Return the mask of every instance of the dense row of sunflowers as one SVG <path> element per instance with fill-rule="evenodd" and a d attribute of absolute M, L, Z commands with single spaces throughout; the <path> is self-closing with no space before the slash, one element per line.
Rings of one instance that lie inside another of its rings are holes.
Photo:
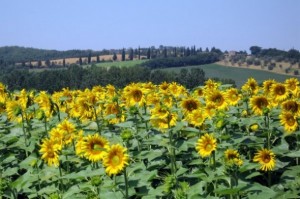
<path fill-rule="evenodd" d="M 156 85 L 149 83 L 133 83 L 122 89 L 118 89 L 111 85 L 104 86 L 96 86 L 91 89 L 73 90 L 66 88 L 54 93 L 21 90 L 10 93 L 4 85 L 0 83 L 0 147 L 1 153 L 0 174 L 0 196 L 16 198 L 21 196 L 31 198 L 66 198 L 75 196 L 81 198 L 171 198 L 246 197 L 300 197 L 299 145 L 300 89 L 298 78 L 291 78 L 282 83 L 267 79 L 260 85 L 252 77 L 245 82 L 240 90 L 229 85 L 223 85 L 212 80 L 206 81 L 204 86 L 189 90 L 175 82 Z"/>

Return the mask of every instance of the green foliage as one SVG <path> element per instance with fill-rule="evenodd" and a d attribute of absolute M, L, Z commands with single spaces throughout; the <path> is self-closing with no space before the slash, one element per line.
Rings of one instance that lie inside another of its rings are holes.
<path fill-rule="evenodd" d="M 184 57 L 173 57 L 163 58 L 153 59 L 142 63 L 142 66 L 144 66 L 148 67 L 152 69 L 162 68 L 177 67 L 185 66 L 198 65 L 213 63 L 219 60 L 219 58 L 218 54 L 214 53 L 200 53 L 202 54 L 192 56 Z"/>

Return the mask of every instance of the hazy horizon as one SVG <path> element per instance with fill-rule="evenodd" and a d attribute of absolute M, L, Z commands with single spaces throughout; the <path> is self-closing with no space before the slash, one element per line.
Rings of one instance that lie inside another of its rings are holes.
<path fill-rule="evenodd" d="M 84 50 L 88 49 L 96 50 L 145 47 L 164 45 L 165 46 L 189 46 L 196 45 L 196 47 L 209 48 L 215 47 L 223 50 L 244 50 L 249 51 L 250 47 L 255 45 L 265 48 L 276 48 L 282 50 L 296 49 L 300 51 L 300 19 L 298 15 L 300 8 L 300 1 L 294 0 L 264 0 L 240 1 L 230 0 L 226 1 L 218 0 L 208 1 L 192 0 L 184 2 L 177 0 L 169 0 L 161 1 L 155 0 L 142 2 L 135 0 L 125 2 L 118 0 L 103 2 L 92 0 L 85 2 L 78 0 L 71 1 L 67 0 L 61 1 L 55 0 L 47 2 L 35 0 L 22 1 L 14 0 L 4 0 L 1 4 L 4 9 L 1 13 L 0 46 L 18 46 L 54 50 L 68 50 L 77 49 Z"/>

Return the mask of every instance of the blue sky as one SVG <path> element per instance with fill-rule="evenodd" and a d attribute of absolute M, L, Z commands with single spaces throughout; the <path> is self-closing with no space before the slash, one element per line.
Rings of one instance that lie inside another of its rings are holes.
<path fill-rule="evenodd" d="M 47 0 L 1 0 L 0 25 L 0 46 L 7 46 L 14 45 L 46 49 L 68 50 L 73 49 L 90 49 L 97 50 L 117 48 L 144 47 L 164 45 L 179 46 L 192 46 L 207 48 L 216 47 L 222 50 L 249 50 L 249 46 L 256 45 L 266 48 L 275 48 L 285 50 L 293 48 L 300 50 L 300 0 L 249 0 L 245 1 L 233 0 L 130 0 Z"/>

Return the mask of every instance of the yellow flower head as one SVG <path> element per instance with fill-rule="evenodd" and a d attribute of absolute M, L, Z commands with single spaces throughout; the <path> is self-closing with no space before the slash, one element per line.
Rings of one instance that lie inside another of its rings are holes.
<path fill-rule="evenodd" d="M 47 118 L 50 118 L 52 114 L 54 109 L 53 108 L 53 104 L 51 103 L 51 99 L 49 95 L 44 91 L 41 91 L 37 97 L 36 95 L 35 101 L 39 106 L 41 110 L 43 110 Z"/>
<path fill-rule="evenodd" d="M 178 99 L 182 96 L 185 96 L 187 93 L 186 88 L 181 85 L 177 84 L 179 83 L 173 82 L 169 85 L 168 89 L 170 93 L 172 93 L 173 96 Z"/>
<path fill-rule="evenodd" d="M 218 89 L 218 88 L 220 85 L 221 84 L 211 79 L 208 79 L 205 83 L 204 89 L 205 87 L 205 93 L 208 93 L 214 90 Z"/>
<path fill-rule="evenodd" d="M 228 105 L 225 93 L 221 91 L 217 90 L 215 90 L 207 94 L 207 98 L 206 100 L 207 104 L 214 104 L 217 110 L 223 110 L 227 108 L 228 106 Z"/>
<path fill-rule="evenodd" d="M 295 115 L 289 112 L 284 112 L 279 115 L 280 121 L 281 124 L 283 125 L 286 132 L 291 133 L 295 131 L 297 130 L 295 129 L 297 129 L 299 125 L 298 124 L 297 119 Z"/>
<path fill-rule="evenodd" d="M 240 166 L 244 163 L 243 162 L 240 158 L 240 156 L 237 150 L 231 149 L 227 149 L 224 154 L 225 154 L 225 162 L 229 165 L 235 165 Z"/>
<path fill-rule="evenodd" d="M 254 114 L 259 115 L 263 115 L 265 109 L 269 108 L 270 106 L 270 104 L 267 98 L 263 96 L 254 96 L 250 98 L 250 106 L 252 109 L 254 113 Z"/>
<path fill-rule="evenodd" d="M 276 84 L 276 81 L 272 79 L 268 79 L 270 80 L 267 80 L 263 82 L 263 86 L 264 94 L 269 95 L 271 91 L 271 87 L 275 82 Z"/>
<path fill-rule="evenodd" d="M 22 109 L 18 102 L 19 101 L 11 100 L 13 101 L 10 100 L 6 102 L 6 109 L 7 115 L 9 120 L 13 121 L 22 122 L 22 118 L 21 115 Z"/>
<path fill-rule="evenodd" d="M 217 144 L 217 140 L 211 135 L 207 133 L 205 135 L 201 136 L 198 140 L 196 145 L 196 149 L 201 157 L 205 157 L 210 156 L 212 152 L 216 150 Z"/>
<path fill-rule="evenodd" d="M 67 145 L 71 143 L 75 136 L 75 129 L 76 131 L 75 125 L 70 122 L 66 119 L 64 121 L 59 124 L 58 124 L 57 128 L 63 133 L 63 137 L 62 141 Z"/>
<path fill-rule="evenodd" d="M 227 100 L 230 105 L 234 106 L 238 103 L 241 98 L 241 95 L 239 94 L 237 89 L 235 88 L 231 88 L 227 90 L 225 94 Z"/>
<path fill-rule="evenodd" d="M 112 118 L 110 120 L 109 118 L 109 123 L 114 124 L 119 123 L 124 121 L 125 119 L 124 114 L 123 116 L 121 108 L 117 102 L 110 102 L 112 103 L 107 103 L 105 106 L 105 116 L 114 115 L 116 116 Z"/>
<path fill-rule="evenodd" d="M 108 151 L 105 155 L 104 160 L 103 158 L 103 163 L 106 168 L 105 170 L 106 172 L 109 176 L 118 174 L 119 173 L 127 166 L 129 161 L 129 157 L 127 153 L 126 154 L 127 149 L 118 144 L 114 144 L 116 145 L 112 145 Z"/>
<path fill-rule="evenodd" d="M 300 114 L 300 105 L 297 101 L 293 100 L 286 100 L 288 101 L 284 101 L 282 104 L 282 110 L 285 112 L 289 112 L 295 115 L 295 116 L 299 116 Z"/>
<path fill-rule="evenodd" d="M 254 162 L 257 162 L 261 165 L 260 169 L 263 171 L 270 171 L 274 169 L 275 165 L 276 162 L 274 153 L 270 150 L 266 149 L 260 149 L 262 150 L 258 150 L 253 159 Z"/>
<path fill-rule="evenodd" d="M 42 157 L 41 158 L 45 161 L 46 161 L 49 166 L 55 165 L 56 167 L 59 166 L 59 154 L 58 156 L 59 151 L 59 147 L 53 140 L 49 139 L 44 139 L 42 142 L 40 151 L 38 152 L 42 153 Z"/>
<path fill-rule="evenodd" d="M 296 78 L 290 78 L 285 80 L 285 84 L 289 92 L 293 94 L 294 95 L 296 94 L 299 89 L 299 80 Z"/>
<path fill-rule="evenodd" d="M 253 78 L 249 78 L 245 84 L 243 85 L 241 89 L 243 89 L 241 90 L 247 92 L 251 95 L 255 95 L 258 92 L 259 88 L 257 81 Z"/>
<path fill-rule="evenodd" d="M 203 97 L 204 95 L 204 89 L 200 87 L 198 88 L 196 88 L 193 92 L 193 96 L 198 97 Z"/>
<path fill-rule="evenodd" d="M 198 127 L 202 126 L 202 125 L 206 118 L 207 117 L 205 113 L 200 109 L 195 109 L 197 110 L 193 110 L 190 114 L 187 115 L 186 120 L 191 124 L 195 126 L 199 126 Z"/>
<path fill-rule="evenodd" d="M 82 149 L 84 154 L 84 157 L 93 162 L 102 161 L 109 148 L 109 142 L 104 137 L 97 135 L 99 134 L 95 134 L 93 135 L 89 135 L 86 137 L 84 137 L 84 141 Z"/>
<path fill-rule="evenodd" d="M 76 135 L 76 140 L 75 151 L 76 155 L 80 156 L 78 157 L 83 157 L 84 155 L 84 142 L 85 144 L 84 139 L 83 132 L 81 129 L 78 133 L 77 137 Z"/>
<path fill-rule="evenodd" d="M 145 89 L 142 88 L 140 84 L 134 83 L 132 83 L 124 88 L 123 96 L 126 101 L 126 104 L 128 107 L 133 106 L 137 104 L 140 106 L 144 104 L 145 102 L 145 96 L 144 98 L 145 93 Z"/>
<path fill-rule="evenodd" d="M 183 100 L 182 99 L 181 106 L 182 108 L 184 113 L 187 114 L 192 112 L 192 111 L 197 109 L 200 108 L 201 105 L 199 100 L 196 99 L 192 97 L 188 97 L 190 98 L 187 98 Z"/>
<path fill-rule="evenodd" d="M 168 107 L 157 105 L 151 110 L 151 114 L 150 121 L 153 126 L 159 129 L 163 132 L 164 132 L 169 128 L 176 125 L 177 121 L 177 117 L 178 117 L 176 113 L 171 113 Z"/>
<path fill-rule="evenodd" d="M 289 95 L 289 93 L 286 86 L 285 85 L 285 84 L 280 83 L 276 83 L 271 86 L 271 95 L 275 102 L 281 102 L 287 99 Z"/>

